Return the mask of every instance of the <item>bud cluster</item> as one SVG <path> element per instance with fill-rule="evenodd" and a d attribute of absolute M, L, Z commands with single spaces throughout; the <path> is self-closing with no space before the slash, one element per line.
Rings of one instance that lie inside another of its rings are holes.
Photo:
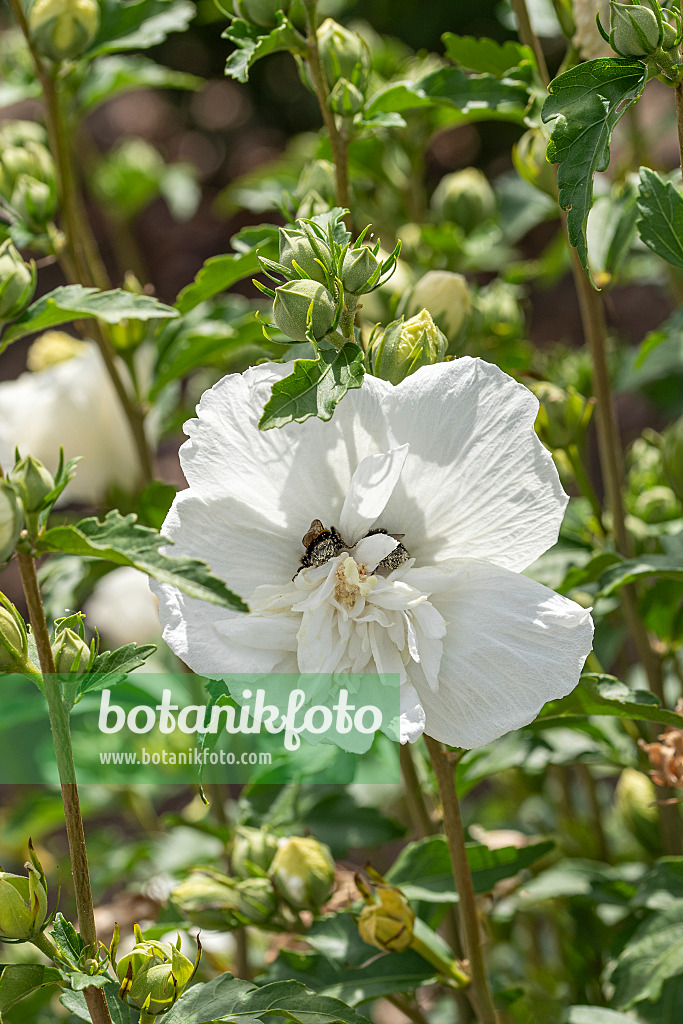
<path fill-rule="evenodd" d="M 317 30 L 317 36 L 321 62 L 329 91 L 328 104 L 333 112 L 341 117 L 352 118 L 363 109 L 370 77 L 371 65 L 371 55 L 367 43 L 357 32 L 347 29 L 331 18 L 326 18 Z"/>
<path fill-rule="evenodd" d="M 118 975 L 120 983 L 119 996 L 123 1002 L 150 1016 L 162 1015 L 171 1009 L 190 983 L 198 967 L 202 951 L 199 939 L 196 959 L 193 964 L 181 951 L 181 940 L 179 935 L 176 943 L 145 940 L 137 923 L 134 928 L 136 943 L 132 951 L 117 962 L 118 932 L 115 933 L 110 952 L 110 960 Z"/>
<path fill-rule="evenodd" d="M 16 220 L 34 234 L 44 234 L 55 216 L 57 205 L 56 171 L 53 159 L 47 147 L 45 133 L 41 126 L 33 122 L 21 121 L 8 121 L 0 129 L 0 198 L 5 200 Z"/>
<path fill-rule="evenodd" d="M 624 57 L 651 58 L 657 63 L 662 63 L 667 66 L 678 62 L 678 47 L 683 37 L 683 24 L 679 11 L 662 7 L 657 0 L 633 0 L 628 4 L 617 3 L 613 0 L 610 4 L 610 33 L 606 33 L 598 19 L 598 26 L 604 39 L 609 42 L 615 52 Z"/>

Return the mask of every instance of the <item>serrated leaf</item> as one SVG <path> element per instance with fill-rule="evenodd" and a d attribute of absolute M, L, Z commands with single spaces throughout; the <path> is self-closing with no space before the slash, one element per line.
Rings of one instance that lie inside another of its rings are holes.
<path fill-rule="evenodd" d="M 60 286 L 31 304 L 18 319 L 7 328 L 0 339 L 0 353 L 12 343 L 28 335 L 75 320 L 96 318 L 115 325 L 122 319 L 144 321 L 155 319 L 169 319 L 179 316 L 178 311 L 149 296 L 138 295 L 119 289 L 103 292 L 95 288 L 78 285 Z"/>
<path fill-rule="evenodd" d="M 138 1024 L 140 1014 L 122 1002 L 118 996 L 118 985 L 108 982 L 104 987 L 105 996 L 112 1020 L 112 1024 Z M 60 1001 L 67 1009 L 79 1019 L 91 1023 L 91 1017 L 83 993 L 79 991 L 67 990 L 62 995 Z"/>
<path fill-rule="evenodd" d="M 72 924 L 60 912 L 56 915 L 52 930 L 52 937 L 59 950 L 70 960 L 76 962 L 78 961 L 84 949 L 84 943 L 80 936 Z"/>
<path fill-rule="evenodd" d="M 404 81 L 390 84 L 373 95 L 364 110 L 364 116 L 370 118 L 379 113 L 396 112 L 435 106 L 454 106 L 463 114 L 474 120 L 490 117 L 523 122 L 524 112 L 529 101 L 528 85 L 524 82 L 510 79 L 500 80 L 492 75 L 469 75 L 460 67 L 444 67 L 416 81 Z"/>
<path fill-rule="evenodd" d="M 106 988 L 109 979 L 104 976 L 100 975 L 91 976 L 79 971 L 75 971 L 68 975 L 72 990 L 76 992 L 81 992 L 88 988 Z"/>
<path fill-rule="evenodd" d="M 46 531 L 38 540 L 37 549 L 41 552 L 58 551 L 68 554 L 101 558 L 119 565 L 133 566 L 160 582 L 174 586 L 190 596 L 239 611 L 246 611 L 247 607 L 220 579 L 212 574 L 205 562 L 185 556 L 175 557 L 162 553 L 160 547 L 171 546 L 171 542 L 157 531 L 138 523 L 135 513 L 123 516 L 116 510 L 112 510 L 101 523 L 94 517 L 85 519 L 74 525 L 57 526 Z"/>
<path fill-rule="evenodd" d="M 550 161 L 558 164 L 559 207 L 568 212 L 567 221 L 570 243 L 576 248 L 583 267 L 588 270 L 587 257 L 586 224 L 593 198 L 593 177 L 596 172 L 605 170 L 609 164 L 611 135 L 619 119 L 639 97 L 647 79 L 647 70 L 644 62 L 633 59 L 611 58 L 585 62 L 557 77 L 549 87 L 549 95 L 543 106 L 542 117 L 544 122 L 554 121 L 547 155 Z"/>
<path fill-rule="evenodd" d="M 97 657 L 89 674 L 85 676 L 79 686 L 79 695 L 89 692 L 96 692 L 102 689 L 111 687 L 120 681 L 125 681 L 127 674 L 143 666 L 147 658 L 156 652 L 157 648 L 155 644 L 139 645 L 132 642 L 114 651 L 105 652 Z"/>
<path fill-rule="evenodd" d="M 186 286 L 179 294 L 176 301 L 176 309 L 183 315 L 189 312 L 201 303 L 225 291 L 235 283 L 262 271 L 255 249 L 244 252 L 215 256 L 205 262 L 192 283 Z M 270 256 L 271 250 L 270 246 L 266 249 L 259 249 L 260 255 Z M 273 238 L 277 240 L 277 230 L 273 228 Z M 272 255 L 278 255 L 275 242 Z"/>
<path fill-rule="evenodd" d="M 663 554 L 647 554 L 637 558 L 626 560 L 622 560 L 606 569 L 599 578 L 599 596 L 607 596 L 627 585 L 637 580 L 651 576 L 656 576 L 661 579 L 667 579 L 683 581 L 683 565 L 679 556 Z"/>
<path fill-rule="evenodd" d="M 31 964 L 5 965 L 0 974 L 0 1013 L 6 1013 L 21 1000 L 40 988 L 61 982 L 61 973 L 55 968 Z"/>
<path fill-rule="evenodd" d="M 100 0 L 101 17 L 99 32 L 87 53 L 88 57 L 125 50 L 146 49 L 159 44 L 171 33 L 184 31 L 196 15 L 196 5 L 188 0 L 131 0 L 124 4 L 117 0 Z"/>
<path fill-rule="evenodd" d="M 174 89 L 196 91 L 203 85 L 203 80 L 196 76 L 165 67 L 148 58 L 141 56 L 129 56 L 113 55 L 103 57 L 93 62 L 88 68 L 78 92 L 78 102 L 82 112 L 88 112 L 115 96 L 132 90 L 150 88 Z"/>
<path fill-rule="evenodd" d="M 606 716 L 655 722 L 662 725 L 681 726 L 681 717 L 674 712 L 661 707 L 652 693 L 648 691 L 632 690 L 613 676 L 584 673 L 578 685 L 568 696 L 546 704 L 537 719 L 538 724 L 542 726 L 547 719 L 594 716 Z"/>
<path fill-rule="evenodd" d="M 501 79 L 507 72 L 525 62 L 535 63 L 534 55 L 530 48 L 515 41 L 507 41 L 501 44 L 489 38 L 477 38 L 470 36 L 461 36 L 448 32 L 441 37 L 446 49 L 446 56 L 455 62 L 474 72 L 490 74 Z"/>
<path fill-rule="evenodd" d="M 267 403 L 259 423 L 260 429 L 264 430 L 283 426 L 291 421 L 302 422 L 314 415 L 325 421 L 330 420 L 337 405 L 349 390 L 361 387 L 364 374 L 363 351 L 358 344 L 349 341 L 340 351 L 329 345 L 321 345 L 317 359 L 295 359 L 293 373 L 274 384 L 271 397 Z"/>
<path fill-rule="evenodd" d="M 284 15 L 279 14 L 281 20 L 279 26 L 266 34 L 258 27 L 236 17 L 223 33 L 222 38 L 226 38 L 235 44 L 236 50 L 228 57 L 225 68 L 225 74 L 242 82 L 246 82 L 251 68 L 256 61 L 275 52 L 286 51 L 302 55 L 307 52 L 306 42 Z"/>
<path fill-rule="evenodd" d="M 672 182 L 665 182 L 657 173 L 646 167 L 640 167 L 640 188 L 638 198 L 638 209 L 641 217 L 637 225 L 640 236 L 644 243 L 658 255 L 676 267 L 683 268 L 683 197 Z"/>
<path fill-rule="evenodd" d="M 615 988 L 613 1002 L 618 1009 L 628 1009 L 638 1002 L 646 1000 L 654 1001 L 659 998 L 664 982 L 668 979 L 683 974 L 683 899 L 675 901 L 665 910 L 650 917 L 639 929 L 618 958 L 610 980 Z"/>

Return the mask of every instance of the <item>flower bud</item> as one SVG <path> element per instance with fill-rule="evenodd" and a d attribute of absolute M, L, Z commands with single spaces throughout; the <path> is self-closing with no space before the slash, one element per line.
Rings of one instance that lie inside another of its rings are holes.
<path fill-rule="evenodd" d="M 348 30 L 331 18 L 326 18 L 317 30 L 318 43 L 322 65 L 331 92 L 341 77 L 352 83 L 364 92 L 368 82 L 371 64 L 371 57 L 368 45 L 358 33 Z"/>
<path fill-rule="evenodd" d="M 25 175 L 49 185 L 55 190 L 55 169 L 52 157 L 48 149 L 40 142 L 30 139 L 15 145 L 6 145 L 3 133 L 0 129 L 0 195 L 10 201 L 20 176 Z"/>
<path fill-rule="evenodd" d="M 625 768 L 621 773 L 614 794 L 614 805 L 617 816 L 636 840 L 650 852 L 658 851 L 660 842 L 658 826 L 658 812 L 655 803 L 657 797 L 654 785 L 646 775 L 632 768 Z"/>
<path fill-rule="evenodd" d="M 57 209 L 56 191 L 48 184 L 27 175 L 21 175 L 18 179 L 11 197 L 11 205 L 21 221 L 25 225 L 35 232 L 43 232 L 46 226 L 53 218 Z"/>
<path fill-rule="evenodd" d="M 190 982 L 197 968 L 201 954 L 201 946 L 194 964 L 180 952 L 180 937 L 177 944 L 144 939 L 140 927 L 135 925 L 136 944 L 131 952 L 119 960 L 116 968 L 121 985 L 119 996 L 126 1003 L 151 1016 L 165 1013 L 172 1007 Z"/>
<path fill-rule="evenodd" d="M 513 163 L 519 175 L 527 182 L 545 193 L 556 201 L 557 194 L 556 177 L 553 166 L 547 159 L 547 150 L 548 140 L 544 132 L 539 129 L 531 129 L 524 133 L 513 147 L 512 154 Z"/>
<path fill-rule="evenodd" d="M 470 316 L 472 308 L 469 286 L 463 275 L 446 271 L 429 271 L 417 282 L 410 295 L 407 307 L 407 314 L 414 314 L 426 308 L 434 320 L 445 334 L 450 344 L 454 343 L 461 330 Z"/>
<path fill-rule="evenodd" d="M 29 455 L 19 460 L 10 473 L 10 481 L 18 486 L 25 512 L 36 512 L 42 508 L 47 497 L 53 490 L 55 486 L 54 478 L 41 461 Z"/>
<path fill-rule="evenodd" d="M 525 329 L 525 317 L 520 301 L 520 288 L 497 278 L 479 291 L 473 303 L 472 331 L 483 339 L 491 337 L 498 341 L 505 341 L 522 337 Z"/>
<path fill-rule="evenodd" d="M 254 828 L 246 826 L 241 826 L 236 829 L 232 844 L 231 859 L 232 869 L 236 875 L 242 878 L 257 876 L 268 871 L 278 847 L 278 837 L 265 828 Z"/>
<path fill-rule="evenodd" d="M 30 345 L 27 355 L 27 367 L 29 371 L 37 373 L 77 356 L 82 355 L 88 350 L 88 343 L 72 337 L 64 332 L 57 330 L 50 330 L 41 335 Z"/>
<path fill-rule="evenodd" d="M 211 869 L 197 869 L 172 892 L 170 899 L 180 912 L 195 925 L 205 928 L 226 931 L 248 924 L 263 924 L 271 918 L 277 908 L 277 900 L 270 881 L 266 878 L 249 878 L 238 881 Z"/>
<path fill-rule="evenodd" d="M 444 175 L 432 196 L 430 205 L 435 214 L 442 220 L 455 222 L 467 234 L 494 214 L 496 207 L 496 199 L 492 188 L 483 172 L 476 168 L 472 167 Z"/>
<path fill-rule="evenodd" d="M 413 939 L 413 930 L 415 919 L 415 913 L 403 894 L 394 887 L 376 888 L 375 893 L 380 902 L 365 905 L 358 920 L 359 933 L 363 941 L 383 951 L 403 952 L 410 946 Z"/>
<path fill-rule="evenodd" d="M 277 892 L 294 910 L 318 910 L 329 898 L 334 888 L 335 874 L 335 864 L 328 847 L 311 837 L 292 837 L 281 840 L 270 868 L 269 875 Z"/>
<path fill-rule="evenodd" d="M 378 280 L 382 264 L 382 260 L 376 256 L 368 246 L 362 245 L 356 248 L 351 248 L 346 251 L 342 265 L 341 278 L 345 291 L 359 296 L 372 289 Z"/>
<path fill-rule="evenodd" d="M 26 876 L 16 875 L 0 871 L 0 941 L 30 941 L 40 933 L 47 917 L 47 894 L 43 876 L 32 863 L 28 862 L 24 865 L 28 871 Z"/>
<path fill-rule="evenodd" d="M 610 5 L 610 40 L 613 47 L 621 56 L 644 57 L 651 55 L 662 45 L 663 35 L 657 16 L 649 7 L 625 5 L 612 1 Z"/>
<path fill-rule="evenodd" d="M 307 331 L 309 327 L 309 309 L 310 311 L 310 328 L 315 339 L 320 340 L 331 331 L 335 318 L 335 306 L 329 293 L 323 285 L 312 280 L 301 279 L 291 281 L 277 288 L 273 309 L 273 318 L 276 325 L 281 331 L 293 340 L 302 342 L 307 340 Z"/>
<path fill-rule="evenodd" d="M 535 385 L 532 389 L 540 404 L 535 426 L 537 434 L 545 446 L 551 450 L 566 449 L 572 445 L 580 444 L 591 417 L 594 403 L 570 386 L 566 391 L 552 383 L 543 381 Z"/>
<path fill-rule="evenodd" d="M 95 645 L 90 646 L 73 630 L 67 627 L 58 632 L 52 644 L 52 651 L 55 664 L 56 673 L 87 672 L 91 667 L 95 657 Z"/>
<path fill-rule="evenodd" d="M 235 9 L 238 16 L 247 21 L 260 27 L 270 29 L 277 27 L 278 22 L 277 17 L 277 12 L 287 13 L 290 5 L 290 0 L 235 0 Z"/>
<path fill-rule="evenodd" d="M 19 671 L 26 667 L 28 651 L 28 638 L 25 624 L 17 609 L 4 594 L 0 593 L 0 671 Z"/>
<path fill-rule="evenodd" d="M 340 78 L 332 89 L 327 103 L 334 113 L 344 117 L 352 117 L 363 109 L 365 99 L 360 89 L 346 79 Z"/>
<path fill-rule="evenodd" d="M 279 263 L 294 275 L 298 275 L 294 263 L 310 279 L 324 285 L 326 281 L 325 272 L 321 263 L 325 265 L 330 273 L 332 259 L 329 247 L 321 239 L 302 230 L 287 228 L 279 228 Z"/>
<path fill-rule="evenodd" d="M 27 307 L 32 300 L 36 285 L 36 273 L 33 264 L 29 265 L 24 262 L 9 238 L 0 247 L 0 322 L 13 320 Z"/>
<path fill-rule="evenodd" d="M 23 524 L 23 519 L 20 506 L 13 488 L 6 480 L 0 480 L 0 562 L 7 560 L 13 552 Z"/>
<path fill-rule="evenodd" d="M 422 366 L 443 361 L 448 343 L 446 337 L 438 328 L 427 310 L 423 309 L 420 313 L 404 323 L 402 318 L 388 325 L 386 329 L 371 339 L 369 349 L 369 361 L 373 374 L 396 385 Z"/>
<path fill-rule="evenodd" d="M 32 42 L 38 51 L 54 61 L 69 60 L 80 56 L 94 39 L 99 28 L 100 20 L 100 10 L 97 0 L 35 0 L 29 12 L 28 23 Z"/>
<path fill-rule="evenodd" d="M 637 495 L 633 504 L 633 513 L 644 522 L 650 524 L 657 524 L 680 518 L 680 505 L 673 490 L 669 487 L 660 485 L 651 488 Z"/>
<path fill-rule="evenodd" d="M 12 147 L 23 147 L 29 143 L 38 143 L 45 147 L 47 142 L 47 134 L 45 129 L 38 123 L 34 121 L 16 120 L 4 121 L 0 126 L 0 150 L 6 150 Z"/>
<path fill-rule="evenodd" d="M 668 482 L 680 501 L 683 501 L 683 416 L 671 426 L 664 431 L 661 452 L 663 470 Z"/>

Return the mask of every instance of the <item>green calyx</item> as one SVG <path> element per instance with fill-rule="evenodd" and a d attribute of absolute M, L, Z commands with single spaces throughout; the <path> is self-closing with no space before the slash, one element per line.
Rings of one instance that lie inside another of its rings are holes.
<path fill-rule="evenodd" d="M 154 940 L 145 940 L 139 926 L 134 926 L 136 944 L 132 951 L 116 963 L 117 934 L 113 940 L 110 958 L 121 983 L 119 994 L 122 1001 L 137 1008 L 142 1013 L 154 1017 L 170 1010 L 192 979 L 197 969 L 201 955 L 201 946 L 198 941 L 198 950 L 194 965 L 180 950 L 180 936 L 176 944 L 164 943 Z"/>
<path fill-rule="evenodd" d="M 421 367 L 443 361 L 448 344 L 447 337 L 439 330 L 427 309 L 422 309 L 417 315 L 404 322 L 403 318 L 390 324 L 382 331 L 376 329 L 371 337 L 367 355 L 368 366 L 372 374 L 396 385 Z"/>
<path fill-rule="evenodd" d="M 670 77 L 674 65 L 678 63 L 677 49 L 683 37 L 683 31 L 680 12 L 662 8 L 658 0 L 634 0 L 629 4 L 621 4 L 613 0 L 610 4 L 610 33 L 606 33 L 598 19 L 598 29 L 619 56 L 646 59 L 650 58 Z M 675 20 L 673 24 L 668 20 L 669 16 Z"/>
<path fill-rule="evenodd" d="M 47 892 L 44 876 L 41 869 L 32 862 L 27 862 L 25 866 L 27 875 L 17 875 L 0 871 L 0 941 L 19 942 L 32 941 L 43 929 L 48 915 Z"/>
<path fill-rule="evenodd" d="M 7 239 L 0 247 L 0 322 L 13 320 L 22 313 L 32 300 L 36 285 L 36 271 L 33 262 L 29 264 L 24 262 L 11 240 Z"/>
<path fill-rule="evenodd" d="M 55 62 L 77 58 L 84 52 L 96 36 L 100 22 L 100 9 L 97 0 L 35 0 L 28 15 L 28 24 L 32 42 L 38 51 Z"/>

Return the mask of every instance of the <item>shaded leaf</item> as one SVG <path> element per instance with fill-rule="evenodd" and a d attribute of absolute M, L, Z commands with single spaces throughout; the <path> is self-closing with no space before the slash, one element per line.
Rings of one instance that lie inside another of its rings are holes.
<path fill-rule="evenodd" d="M 517 67 L 524 62 L 535 63 L 533 54 L 530 48 L 515 41 L 507 41 L 501 44 L 489 38 L 477 38 L 470 36 L 461 36 L 448 32 L 442 36 L 447 57 L 473 72 L 491 74 L 500 79 L 511 69 Z"/>
<path fill-rule="evenodd" d="M 11 1008 L 31 993 L 42 987 L 56 984 L 61 981 L 61 972 L 55 968 L 30 964 L 5 965 L 0 974 L 0 1014 L 8 1012 Z"/>
<path fill-rule="evenodd" d="M 284 16 L 280 15 L 281 20 L 279 26 L 266 34 L 258 27 L 236 17 L 223 33 L 222 38 L 226 38 L 235 44 L 236 50 L 228 57 L 225 68 L 225 74 L 242 82 L 247 82 L 251 66 L 258 60 L 274 52 L 285 51 L 304 55 L 307 50 L 305 40 Z"/>
<path fill-rule="evenodd" d="M 587 258 L 586 224 L 593 198 L 593 177 L 596 172 L 605 170 L 609 163 L 611 135 L 616 124 L 631 104 L 638 99 L 646 81 L 647 69 L 643 62 L 635 59 L 611 58 L 585 62 L 558 76 L 549 87 L 549 95 L 543 107 L 542 116 L 545 122 L 554 121 L 547 155 L 550 161 L 558 164 L 559 205 L 568 212 L 567 223 L 570 242 L 576 248 L 584 269 L 588 270 Z"/>
<path fill-rule="evenodd" d="M 659 998 L 665 980 L 683 974 L 683 899 L 675 901 L 665 910 L 650 917 L 639 929 L 618 958 L 610 980 L 615 988 L 613 1000 L 618 1009 L 628 1009 L 641 1000 L 654 1001 Z"/>
<path fill-rule="evenodd" d="M 640 216 L 637 226 L 642 240 L 657 254 L 675 266 L 683 269 L 683 197 L 672 182 L 665 182 L 657 173 L 646 167 L 640 167 L 640 189 L 638 197 L 638 208 Z"/>
<path fill-rule="evenodd" d="M 201 303 L 225 291 L 233 284 L 245 278 L 261 272 L 261 267 L 255 249 L 239 253 L 215 256 L 206 261 L 191 284 L 187 285 L 179 294 L 175 306 L 181 314 L 186 314 Z M 272 253 L 260 249 L 261 255 L 276 256 L 276 250 Z M 273 237 L 277 239 L 277 230 L 273 228 Z"/>
<path fill-rule="evenodd" d="M 114 651 L 102 653 L 96 658 L 90 673 L 84 677 L 79 687 L 79 695 L 89 692 L 95 692 L 107 687 L 115 685 L 117 681 L 124 681 L 127 674 L 142 666 L 145 662 L 158 648 L 153 644 L 139 645 L 132 642 Z"/>
<path fill-rule="evenodd" d="M 203 80 L 193 75 L 161 66 L 151 59 L 141 56 L 129 56 L 111 55 L 94 61 L 89 67 L 78 92 L 79 104 L 83 112 L 90 111 L 106 100 L 127 91 L 146 88 L 164 88 L 184 90 L 197 90 L 202 86 Z"/>
<path fill-rule="evenodd" d="M 660 706 L 655 696 L 650 691 L 632 690 L 613 676 L 584 673 L 578 685 L 568 696 L 546 704 L 536 721 L 542 726 L 547 719 L 608 715 L 614 717 L 654 722 L 660 724 L 681 727 L 681 716 Z"/>
<path fill-rule="evenodd" d="M 473 120 L 494 116 L 521 122 L 529 99 L 527 83 L 509 79 L 501 80 L 492 75 L 469 75 L 460 67 L 444 67 L 418 80 L 392 83 L 375 93 L 365 107 L 364 116 L 369 118 L 379 113 L 396 112 L 435 106 L 454 106 L 465 115 L 472 115 Z"/>
<path fill-rule="evenodd" d="M 140 1011 L 136 1012 L 121 1001 L 118 996 L 118 985 L 108 982 L 104 987 L 105 996 L 112 1020 L 112 1024 L 138 1024 Z M 82 991 L 67 990 L 62 995 L 60 1001 L 67 1009 L 79 1019 L 87 1022 L 91 1022 L 90 1014 Z"/>
<path fill-rule="evenodd" d="M 157 531 L 138 523 L 135 514 L 123 516 L 116 510 L 112 510 L 101 523 L 94 517 L 85 519 L 74 525 L 57 526 L 46 531 L 39 539 L 36 547 L 40 552 L 59 551 L 68 554 L 102 558 L 119 565 L 133 566 L 160 582 L 174 586 L 190 596 L 241 611 L 247 611 L 246 605 L 226 587 L 224 582 L 212 574 L 205 562 L 185 556 L 175 557 L 162 553 L 161 547 L 172 547 L 171 542 Z"/>
<path fill-rule="evenodd" d="M 99 0 L 101 13 L 100 28 L 87 56 L 137 49 L 146 49 L 161 43 L 169 34 L 185 30 L 196 14 L 196 5 L 188 0 L 131 0 L 124 4 L 117 0 Z"/>
<path fill-rule="evenodd" d="M 661 579 L 666 579 L 683 581 L 683 562 L 677 555 L 661 554 L 647 554 L 634 559 L 622 560 L 606 569 L 599 578 L 600 591 L 598 596 L 607 596 L 636 580 L 655 575 Z"/>
<path fill-rule="evenodd" d="M 361 387 L 364 374 L 364 352 L 358 344 L 349 341 L 339 350 L 328 344 L 320 344 L 317 359 L 295 359 L 293 372 L 273 385 L 272 394 L 264 409 L 258 426 L 263 430 L 279 427 L 293 421 L 302 422 L 314 415 L 325 421 L 331 418 L 335 408 L 349 390 Z"/>

